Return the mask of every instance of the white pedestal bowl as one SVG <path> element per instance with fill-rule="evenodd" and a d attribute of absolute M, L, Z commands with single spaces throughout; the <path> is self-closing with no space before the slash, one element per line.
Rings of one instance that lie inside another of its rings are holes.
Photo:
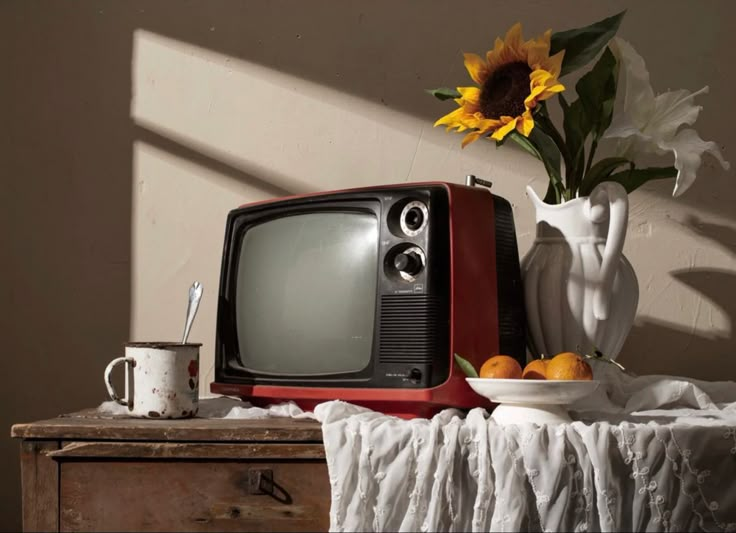
<path fill-rule="evenodd" d="M 589 395 L 600 385 L 598 380 L 545 380 L 466 378 L 469 385 L 476 393 L 499 405 L 493 410 L 491 417 L 499 424 L 535 423 L 540 425 L 568 423 L 572 421 L 567 411 L 568 405 Z"/>

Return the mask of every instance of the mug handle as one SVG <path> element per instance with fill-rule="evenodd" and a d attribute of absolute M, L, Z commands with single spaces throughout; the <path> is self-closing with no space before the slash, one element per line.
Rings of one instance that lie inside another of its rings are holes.
<path fill-rule="evenodd" d="M 593 314 L 597 320 L 608 320 L 610 308 L 610 296 L 614 279 L 617 274 L 626 234 L 628 221 L 628 196 L 624 187 L 616 182 L 601 182 L 591 193 L 587 202 L 586 209 L 589 218 L 595 223 L 604 223 L 607 217 L 609 223 L 608 232 L 602 258 L 599 283 L 594 292 L 593 299 Z"/>
<path fill-rule="evenodd" d="M 128 400 L 121 399 L 117 394 L 111 381 L 111 373 L 116 366 L 123 363 L 130 364 L 131 368 L 135 365 L 135 359 L 132 357 L 120 357 L 111 361 L 107 366 L 104 372 L 105 383 L 110 397 L 111 399 L 121 405 L 129 407 L 129 403 Z"/>

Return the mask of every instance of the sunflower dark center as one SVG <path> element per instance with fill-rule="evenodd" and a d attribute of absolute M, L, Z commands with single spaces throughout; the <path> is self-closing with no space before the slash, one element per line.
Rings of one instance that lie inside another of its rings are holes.
<path fill-rule="evenodd" d="M 504 115 L 513 117 L 521 115 L 525 111 L 524 100 L 530 93 L 530 75 L 533 70 L 524 62 L 519 61 L 503 65 L 497 69 L 490 75 L 481 88 L 480 101 L 480 110 L 485 118 L 497 119 Z"/>

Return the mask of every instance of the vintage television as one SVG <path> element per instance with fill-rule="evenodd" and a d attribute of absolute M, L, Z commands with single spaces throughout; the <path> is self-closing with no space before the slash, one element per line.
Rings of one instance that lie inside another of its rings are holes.
<path fill-rule="evenodd" d="M 500 353 L 515 356 L 523 366 L 525 359 L 525 323 L 518 253 L 511 205 L 485 187 L 435 182 L 372 187 L 283 198 L 246 205 L 230 212 L 227 218 L 219 292 L 215 356 L 215 378 L 210 391 L 244 398 L 258 405 L 292 400 L 307 410 L 326 400 L 342 400 L 403 417 L 428 416 L 445 407 L 472 408 L 485 402 L 469 388 L 453 357 L 455 352 L 479 366 L 489 356 Z"/>

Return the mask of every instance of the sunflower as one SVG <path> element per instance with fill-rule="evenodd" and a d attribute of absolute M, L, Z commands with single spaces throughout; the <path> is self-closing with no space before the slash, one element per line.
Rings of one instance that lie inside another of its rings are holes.
<path fill-rule="evenodd" d="M 491 138 L 499 141 L 515 129 L 527 138 L 534 127 L 532 111 L 539 101 L 545 100 L 565 89 L 558 81 L 564 50 L 549 57 L 551 31 L 547 31 L 539 38 L 523 42 L 521 23 L 517 23 L 509 29 L 504 40 L 497 38 L 493 50 L 488 51 L 484 61 L 480 56 L 470 53 L 463 54 L 465 66 L 477 87 L 456 87 L 461 96 L 454 100 L 460 107 L 436 121 L 435 126 L 446 125 L 448 131 L 455 129 L 459 132 L 471 130 L 462 141 L 462 147 L 492 132 Z"/>

